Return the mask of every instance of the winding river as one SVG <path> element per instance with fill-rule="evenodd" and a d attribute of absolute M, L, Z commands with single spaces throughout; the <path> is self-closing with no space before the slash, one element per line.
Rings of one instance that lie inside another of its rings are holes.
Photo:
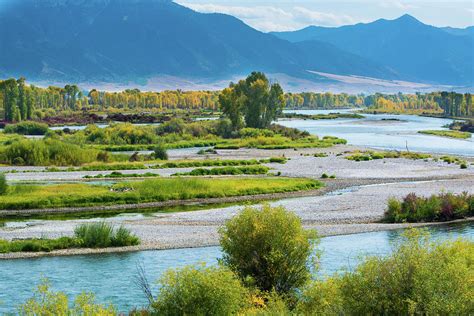
<path fill-rule="evenodd" d="M 474 138 L 464 140 L 419 134 L 418 131 L 425 130 L 448 130 L 444 127 L 454 121 L 450 119 L 427 117 L 413 115 L 363 114 L 365 118 L 361 119 L 312 120 L 295 119 L 287 120 L 280 120 L 279 124 L 286 126 L 308 131 L 312 134 L 323 136 L 328 135 L 346 139 L 348 144 L 387 150 L 406 150 L 407 146 L 410 151 L 452 154 L 466 156 L 474 156 Z M 348 110 L 336 111 L 338 110 L 287 110 L 288 113 L 310 114 L 327 114 L 330 112 L 348 112 Z"/>

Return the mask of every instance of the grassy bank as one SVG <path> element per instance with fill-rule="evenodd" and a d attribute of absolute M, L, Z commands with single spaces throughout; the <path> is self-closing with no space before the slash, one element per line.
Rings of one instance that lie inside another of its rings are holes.
<path fill-rule="evenodd" d="M 184 200 L 198 198 L 212 198 L 288 192 L 321 188 L 322 184 L 318 181 L 306 179 L 280 178 L 267 177 L 269 178 L 194 179 L 188 178 L 171 178 L 149 179 L 142 181 L 117 183 L 111 187 L 82 184 L 65 184 L 45 186 L 19 185 L 9 187 L 8 192 L 0 197 L 0 209 L 12 210 L 21 209 L 51 208 L 122 204 L 130 204 L 176 200 Z"/>
<path fill-rule="evenodd" d="M 453 138 L 460 139 L 467 139 L 471 138 L 472 134 L 468 132 L 464 132 L 451 130 L 423 130 L 418 132 L 418 133 L 422 134 L 438 136 L 443 137 Z"/>
<path fill-rule="evenodd" d="M 231 166 L 227 167 L 215 168 L 207 169 L 203 168 L 199 168 L 195 169 L 190 172 L 177 173 L 173 176 L 195 176 L 218 175 L 260 175 L 267 174 L 270 168 L 264 166 L 260 166 L 253 166 L 235 167 Z"/>
<path fill-rule="evenodd" d="M 94 223 L 84 224 L 77 226 L 73 237 L 62 237 L 54 239 L 42 238 L 17 240 L 9 241 L 0 239 L 0 253 L 21 252 L 49 252 L 55 250 L 78 248 L 98 248 L 117 247 L 132 246 L 140 244 L 140 240 L 128 230 L 122 226 L 116 229 L 111 225 L 103 222 L 101 223 Z"/>

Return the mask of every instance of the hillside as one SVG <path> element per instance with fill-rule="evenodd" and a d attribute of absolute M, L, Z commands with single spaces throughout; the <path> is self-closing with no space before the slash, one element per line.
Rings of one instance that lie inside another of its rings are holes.
<path fill-rule="evenodd" d="M 295 42 L 317 40 L 330 43 L 341 49 L 384 65 L 390 68 L 406 80 L 432 82 L 447 84 L 472 84 L 474 76 L 473 52 L 474 48 L 473 37 L 467 35 L 472 29 L 445 29 L 426 25 L 409 15 L 405 15 L 394 20 L 381 19 L 371 23 L 354 25 L 332 28 L 311 26 L 295 32 L 272 33 L 280 38 Z"/>

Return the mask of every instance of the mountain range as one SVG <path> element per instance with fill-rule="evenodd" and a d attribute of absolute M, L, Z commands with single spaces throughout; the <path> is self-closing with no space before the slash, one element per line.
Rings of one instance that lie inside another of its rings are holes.
<path fill-rule="evenodd" d="M 199 13 L 168 0 L 5 0 L 0 8 L 0 77 L 19 76 L 42 81 L 105 82 L 141 81 L 160 76 L 194 79 L 202 78 L 221 79 L 244 75 L 254 69 L 315 82 L 328 80 L 320 73 L 439 84 L 471 86 L 474 78 L 473 59 L 473 29 L 438 28 L 424 24 L 407 14 L 395 20 L 378 20 L 372 23 L 330 28 L 312 26 L 295 32 L 264 33 L 252 28 L 233 16 L 222 14 L 209 14 Z"/>

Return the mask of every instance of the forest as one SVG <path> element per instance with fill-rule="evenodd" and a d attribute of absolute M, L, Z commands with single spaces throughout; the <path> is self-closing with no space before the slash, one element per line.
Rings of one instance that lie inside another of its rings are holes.
<path fill-rule="evenodd" d="M 219 91 L 185 91 L 179 90 L 157 92 L 143 91 L 136 89 L 129 89 L 119 92 L 110 92 L 95 90 L 85 91 L 73 84 L 62 87 L 52 86 L 45 88 L 26 83 L 26 78 L 0 80 L 0 108 L 4 122 L 18 122 L 31 119 L 40 120 L 46 117 L 52 117 L 60 115 L 66 112 L 73 112 L 114 113 L 126 111 L 135 112 L 139 111 L 160 113 L 179 110 L 210 111 L 219 111 Z M 327 93 L 303 92 L 301 93 L 287 93 L 283 95 L 282 103 L 285 108 L 330 109 L 360 107 L 372 112 L 391 113 L 432 114 L 454 117 L 474 117 L 473 97 L 470 93 L 463 94 L 452 92 L 435 92 L 424 94 L 392 94 L 356 95 Z"/>

